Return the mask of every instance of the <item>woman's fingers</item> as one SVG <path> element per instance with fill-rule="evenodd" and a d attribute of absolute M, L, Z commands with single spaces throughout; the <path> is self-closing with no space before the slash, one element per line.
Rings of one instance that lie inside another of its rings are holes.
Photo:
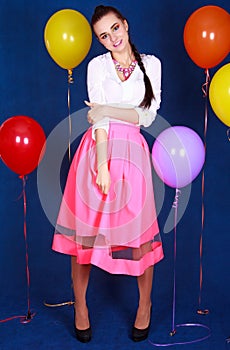
<path fill-rule="evenodd" d="M 89 123 L 94 124 L 99 121 L 104 117 L 104 112 L 103 105 L 98 104 L 98 103 L 91 102 L 84 100 L 86 101 L 84 101 L 87 106 L 91 108 L 90 109 L 88 112 L 87 118 Z"/>
<path fill-rule="evenodd" d="M 108 194 L 110 187 L 110 181 L 106 183 L 101 183 L 101 182 L 97 180 L 96 183 L 100 189 L 102 193 L 107 194 Z"/>
<path fill-rule="evenodd" d="M 94 124 L 95 120 L 94 116 L 92 115 L 92 108 L 95 107 L 95 103 L 91 102 L 84 100 L 86 101 L 84 101 L 87 106 L 91 108 L 91 110 L 88 111 L 87 119 L 89 123 Z"/>
<path fill-rule="evenodd" d="M 91 108 L 94 107 L 94 103 L 92 102 L 91 102 L 84 100 L 84 102 L 87 106 Z"/>
<path fill-rule="evenodd" d="M 89 114 L 91 113 L 88 113 L 87 119 L 89 123 L 93 124 L 94 122 L 94 117 Z"/>
<path fill-rule="evenodd" d="M 89 123 L 93 124 L 95 120 L 94 121 L 94 116 L 92 114 L 90 109 L 88 112 L 87 119 Z"/>
<path fill-rule="evenodd" d="M 102 186 L 102 191 L 104 194 L 108 194 L 110 186 L 110 184 L 105 184 L 107 185 Z"/>

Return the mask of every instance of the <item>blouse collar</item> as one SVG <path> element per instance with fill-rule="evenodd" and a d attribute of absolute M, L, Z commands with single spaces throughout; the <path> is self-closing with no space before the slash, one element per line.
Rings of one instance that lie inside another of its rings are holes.
<path fill-rule="evenodd" d="M 127 82 L 133 79 L 133 77 L 139 69 L 140 69 L 138 63 L 136 66 L 134 70 L 127 80 L 122 81 L 119 77 L 116 71 L 114 63 L 112 57 L 111 52 L 107 52 L 106 55 L 107 60 L 108 64 L 108 70 L 118 83 L 122 83 L 122 84 Z"/>

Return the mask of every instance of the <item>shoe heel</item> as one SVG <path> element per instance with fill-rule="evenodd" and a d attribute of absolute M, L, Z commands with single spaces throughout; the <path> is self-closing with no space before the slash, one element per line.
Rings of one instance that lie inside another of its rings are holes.
<path fill-rule="evenodd" d="M 74 327 L 75 335 L 78 341 L 83 342 L 81 343 L 86 343 L 90 341 L 92 338 L 92 331 L 91 326 L 88 328 L 84 330 L 79 330 L 75 325 L 75 307 L 74 309 Z"/>
<path fill-rule="evenodd" d="M 131 337 L 134 342 L 137 342 L 142 341 L 148 338 L 151 322 L 152 307 L 151 305 L 150 312 L 150 319 L 148 327 L 147 327 L 144 329 L 140 329 L 133 326 L 132 330 L 132 334 Z"/>

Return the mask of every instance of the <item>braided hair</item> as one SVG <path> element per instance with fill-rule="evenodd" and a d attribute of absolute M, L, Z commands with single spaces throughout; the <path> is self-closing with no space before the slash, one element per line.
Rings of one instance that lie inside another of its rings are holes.
<path fill-rule="evenodd" d="M 130 41 L 130 45 L 133 53 L 138 64 L 140 68 L 143 73 L 144 82 L 145 86 L 145 94 L 143 99 L 141 103 L 140 102 L 140 107 L 149 108 L 151 105 L 151 100 L 155 98 L 150 80 L 147 74 L 140 54 L 137 50 L 134 44 Z M 91 25 L 94 29 L 94 25 L 106 15 L 110 13 L 114 13 L 117 17 L 118 18 L 123 21 L 126 20 L 124 16 L 115 8 L 111 6 L 106 6 L 100 5 L 95 8 L 94 13 L 91 20 Z"/>

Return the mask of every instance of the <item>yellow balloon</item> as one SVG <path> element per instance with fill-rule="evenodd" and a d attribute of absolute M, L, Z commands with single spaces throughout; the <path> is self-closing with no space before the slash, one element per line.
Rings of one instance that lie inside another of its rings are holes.
<path fill-rule="evenodd" d="M 44 39 L 47 50 L 54 61 L 61 67 L 65 69 L 71 70 L 81 63 L 88 53 L 92 42 L 92 33 L 90 25 L 86 18 L 80 12 L 70 9 L 64 9 L 53 14 L 49 19 L 45 27 L 44 34 Z"/>
<path fill-rule="evenodd" d="M 228 63 L 220 68 L 215 74 L 212 79 L 210 84 L 209 93 L 209 99 L 213 110 L 216 115 L 222 122 L 228 126 L 230 126 L 230 63 Z"/>

